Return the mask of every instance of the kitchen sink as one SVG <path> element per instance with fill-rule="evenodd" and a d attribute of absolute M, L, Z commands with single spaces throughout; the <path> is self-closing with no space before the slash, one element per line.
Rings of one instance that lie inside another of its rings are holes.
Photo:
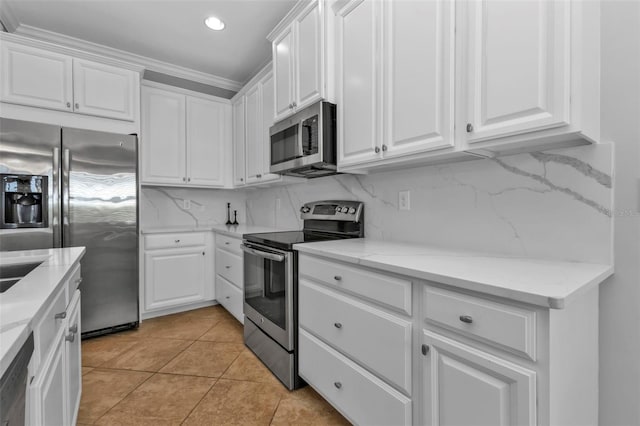
<path fill-rule="evenodd" d="M 0 279 L 13 278 L 22 278 L 42 263 L 42 261 L 38 262 L 26 263 L 3 265 L 0 265 Z"/>
<path fill-rule="evenodd" d="M 25 276 L 32 271 L 42 263 L 42 261 L 38 262 L 24 263 L 4 265 L 0 265 L 0 293 L 3 293 L 9 289 L 18 282 Z"/>

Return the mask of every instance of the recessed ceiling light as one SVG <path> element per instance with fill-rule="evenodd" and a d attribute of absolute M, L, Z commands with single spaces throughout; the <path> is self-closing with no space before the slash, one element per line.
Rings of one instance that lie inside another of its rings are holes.
<path fill-rule="evenodd" d="M 225 23 L 218 18 L 214 16 L 209 16 L 209 17 L 205 19 L 205 25 L 209 28 L 216 31 L 223 30 L 225 27 Z"/>

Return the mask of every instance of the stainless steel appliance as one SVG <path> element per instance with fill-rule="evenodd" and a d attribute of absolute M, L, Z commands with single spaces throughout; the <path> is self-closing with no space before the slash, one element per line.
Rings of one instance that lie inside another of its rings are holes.
<path fill-rule="evenodd" d="M 34 342 L 33 333 L 31 333 L 24 344 L 23 344 L 7 369 L 0 379 L 0 424 L 4 426 L 7 425 L 24 425 L 26 414 L 26 395 L 28 372 L 28 367 L 34 348 Z"/>
<path fill-rule="evenodd" d="M 270 128 L 270 172 L 292 176 L 310 178 L 336 174 L 336 106 L 328 102 L 320 101 L 277 123 Z"/>
<path fill-rule="evenodd" d="M 0 119 L 0 173 L 2 177 L 3 225 L 0 230 L 0 249 L 4 251 L 76 246 L 85 246 L 87 251 L 82 261 L 82 334 L 101 334 L 116 329 L 134 327 L 138 322 L 138 258 L 137 139 L 135 135 L 122 135 L 67 128 L 23 121 Z M 13 214 L 14 205 L 19 213 Z"/>
<path fill-rule="evenodd" d="M 297 345 L 297 289 L 298 285 L 297 266 L 297 251 L 293 249 L 293 244 L 349 238 L 359 238 L 364 236 L 364 205 L 356 201 L 320 201 L 305 204 L 301 209 L 301 217 L 304 221 L 303 230 L 266 233 L 244 234 L 242 248 L 244 252 L 244 342 L 289 389 L 299 388 L 303 383 L 298 375 L 296 351 Z"/>

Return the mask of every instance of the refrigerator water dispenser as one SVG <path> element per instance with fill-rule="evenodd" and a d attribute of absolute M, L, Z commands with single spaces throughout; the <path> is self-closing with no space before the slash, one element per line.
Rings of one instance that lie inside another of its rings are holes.
<path fill-rule="evenodd" d="M 1 217 L 0 228 L 4 229 L 21 228 L 46 228 L 48 225 L 47 220 L 48 216 L 47 207 L 47 176 L 25 175 L 18 175 L 0 174 L 2 187 L 1 212 Z"/>

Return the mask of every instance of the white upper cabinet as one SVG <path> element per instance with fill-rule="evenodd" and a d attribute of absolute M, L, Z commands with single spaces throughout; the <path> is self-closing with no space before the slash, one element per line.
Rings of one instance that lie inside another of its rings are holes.
<path fill-rule="evenodd" d="M 325 15 L 325 2 L 321 0 L 315 0 L 307 3 L 300 1 L 267 38 L 272 41 L 274 82 L 275 88 L 275 122 L 321 99 L 327 98 L 326 83 L 326 60 L 327 44 L 325 40 L 325 26 L 327 22 Z"/>
<path fill-rule="evenodd" d="M 415 154 L 448 148 L 450 153 L 455 144 L 453 135 L 454 57 L 454 2 L 441 0 L 428 2 L 420 1 L 375 2 L 363 0 L 353 0 L 337 12 L 337 57 L 338 137 L 338 166 L 341 171 L 353 166 L 385 164 L 406 157 L 415 160 Z"/>
<path fill-rule="evenodd" d="M 137 120 L 139 80 L 139 72 L 74 57 L 60 53 L 3 40 L 0 48 L 2 53 L 0 101 L 4 102 L 130 121 Z"/>
<path fill-rule="evenodd" d="M 273 123 L 274 99 L 274 81 L 273 74 L 268 66 L 251 80 L 233 100 L 234 110 L 234 161 L 235 165 L 234 178 L 234 185 L 243 185 L 260 184 L 282 180 L 281 175 L 269 173 L 270 163 L 270 141 L 269 130 Z"/>
<path fill-rule="evenodd" d="M 73 103 L 72 57 L 31 47 L 3 41 L 0 46 L 2 57 L 2 81 L 0 97 L 3 102 L 13 103 L 66 111 L 73 111 Z"/>
<path fill-rule="evenodd" d="M 245 184 L 245 173 L 246 169 L 245 158 L 245 109 L 244 96 L 236 97 L 232 102 L 233 126 L 233 138 L 232 136 L 234 166 L 233 177 L 233 186 L 241 186 Z"/>
<path fill-rule="evenodd" d="M 384 135 L 381 148 L 384 152 L 385 157 L 398 156 L 424 151 L 453 147 L 454 57 L 455 2 L 447 0 L 427 1 L 391 1 L 383 3 L 383 77 Z"/>
<path fill-rule="evenodd" d="M 206 96 L 190 96 L 178 91 L 167 90 L 157 87 L 151 87 L 144 85 L 142 92 L 142 171 L 142 184 L 159 184 L 204 187 L 222 187 L 226 185 L 227 168 L 225 162 L 225 153 L 230 136 L 231 116 L 231 107 L 228 101 Z"/>
<path fill-rule="evenodd" d="M 184 95 L 156 88 L 142 86 L 142 126 L 141 147 L 142 183 L 181 184 L 186 182 L 186 128 L 185 121 L 186 101 Z"/>
<path fill-rule="evenodd" d="M 228 127 L 225 123 L 230 122 L 230 109 L 228 104 L 192 97 L 186 97 L 187 110 L 186 121 L 187 140 L 189 144 L 187 160 L 187 174 L 190 183 L 195 185 L 214 186 L 225 186 L 225 181 L 225 145 L 228 140 Z"/>
<path fill-rule="evenodd" d="M 132 121 L 136 117 L 135 110 L 136 106 L 134 94 L 138 87 L 138 74 L 131 71 L 107 65 L 80 59 L 73 59 L 74 88 L 74 111 L 85 114 L 114 118 Z"/>
<path fill-rule="evenodd" d="M 599 69 L 600 65 L 599 27 L 599 2 L 577 2 L 542 0 L 528 0 L 515 2 L 482 0 L 460 3 L 459 25 L 460 69 L 459 113 L 457 131 L 465 149 L 485 149 L 498 153 L 536 148 L 545 143 L 557 146 L 595 142 L 599 141 Z"/>

